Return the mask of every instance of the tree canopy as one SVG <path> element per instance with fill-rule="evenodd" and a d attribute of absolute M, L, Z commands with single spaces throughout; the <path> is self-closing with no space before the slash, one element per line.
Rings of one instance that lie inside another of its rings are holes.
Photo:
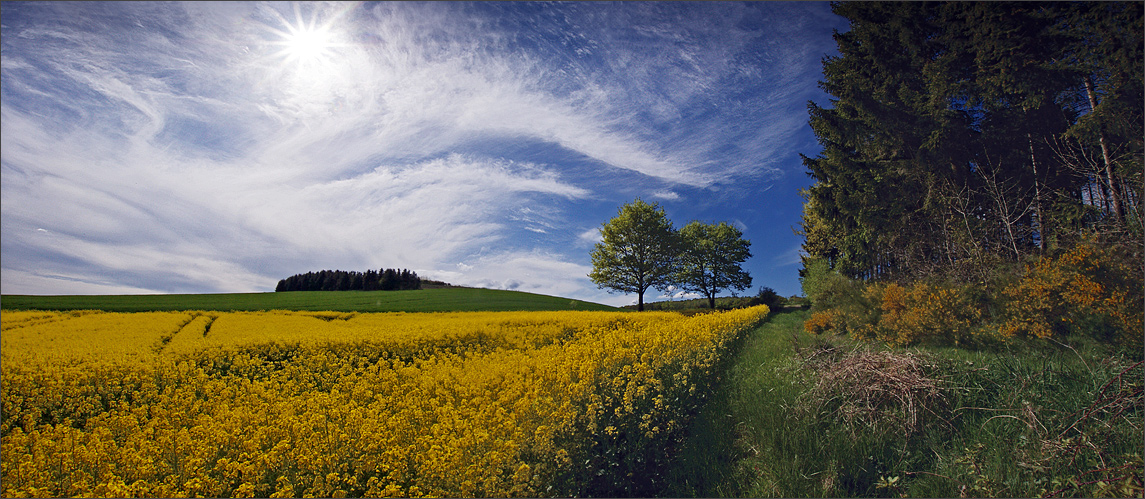
<path fill-rule="evenodd" d="M 616 217 L 603 224 L 601 229 L 602 241 L 596 244 L 591 253 L 593 268 L 589 275 L 590 279 L 602 289 L 638 294 L 638 310 L 643 310 L 643 295 L 651 287 L 665 291 L 673 283 L 675 259 L 677 255 L 678 243 L 672 223 L 658 204 L 649 204 L 638 198 L 633 202 L 621 207 Z"/>
<path fill-rule="evenodd" d="M 389 269 L 369 270 L 364 272 L 333 270 L 325 270 L 303 274 L 297 274 L 279 281 L 275 292 L 296 291 L 336 291 L 359 290 L 369 291 L 380 290 L 412 290 L 421 289 L 421 280 L 415 272 L 407 269 Z"/>
<path fill-rule="evenodd" d="M 617 216 L 604 224 L 601 230 L 602 240 L 592 250 L 593 269 L 589 276 L 601 289 L 638 294 L 638 310 L 644 311 L 644 294 L 649 287 L 665 291 L 674 285 L 684 290 L 702 293 L 708 300 L 711 308 L 715 309 L 715 297 L 721 290 L 732 289 L 742 290 L 751 286 L 752 279 L 739 265 L 752 256 L 749 251 L 750 242 L 742 238 L 742 231 L 726 222 L 711 224 L 693 221 L 677 232 L 660 205 L 649 204 L 638 198 L 634 202 L 621 207 Z"/>
<path fill-rule="evenodd" d="M 1001 259 L 1013 261 L 1066 244 L 1084 230 L 1110 231 L 1130 240 L 1142 239 L 1143 100 L 1142 35 L 1143 4 L 1139 2 L 1066 3 L 1010 2 L 849 2 L 833 4 L 833 12 L 850 20 L 850 30 L 834 34 L 840 55 L 824 58 L 822 88 L 832 96 L 830 108 L 809 103 L 810 124 L 823 150 L 817 157 L 803 157 L 814 184 L 804 192 L 806 201 L 801 229 L 807 259 L 824 259 L 837 271 L 851 278 L 913 278 L 935 273 L 960 274 Z"/>
<path fill-rule="evenodd" d="M 741 230 L 724 222 L 717 224 L 710 224 L 694 221 L 679 230 L 682 250 L 679 255 L 677 281 L 684 290 L 698 292 L 707 297 L 710 308 L 715 309 L 715 295 L 726 289 L 744 290 L 751 286 L 752 277 L 739 266 L 750 257 L 750 241 L 743 239 Z"/>

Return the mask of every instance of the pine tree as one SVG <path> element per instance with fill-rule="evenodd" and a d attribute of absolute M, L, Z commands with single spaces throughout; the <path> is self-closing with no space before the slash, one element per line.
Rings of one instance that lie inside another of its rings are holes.
<path fill-rule="evenodd" d="M 851 21 L 850 30 L 835 35 L 841 55 L 824 59 L 822 88 L 832 95 L 831 108 L 809 103 L 810 124 L 824 150 L 816 157 L 803 159 L 815 183 L 805 191 L 805 215 L 799 231 L 808 238 L 803 248 L 811 260 L 826 259 L 837 272 L 853 278 L 913 278 L 932 273 L 947 273 L 990 255 L 1016 259 L 1027 253 L 1043 251 L 1096 220 L 1085 214 L 1100 209 L 1119 225 L 1140 234 L 1140 225 L 1121 222 L 1132 212 L 1139 222 L 1142 144 L 1141 4 L 1113 2 L 1101 4 L 918 2 L 851 2 L 834 4 L 833 11 Z M 1101 158 L 1086 165 L 1082 158 Z"/>

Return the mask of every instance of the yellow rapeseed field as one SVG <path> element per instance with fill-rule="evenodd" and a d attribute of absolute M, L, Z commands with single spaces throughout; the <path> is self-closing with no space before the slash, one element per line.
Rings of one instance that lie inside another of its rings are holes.
<path fill-rule="evenodd" d="M 687 421 L 729 342 L 764 318 L 767 307 L 691 316 L 665 312 L 506 312 L 361 314 L 333 312 L 168 312 L 138 313 L 5 311 L 0 319 L 2 375 L 2 487 L 4 496 L 536 496 L 578 493 L 596 477 L 615 473 L 641 449 L 662 446 Z"/>

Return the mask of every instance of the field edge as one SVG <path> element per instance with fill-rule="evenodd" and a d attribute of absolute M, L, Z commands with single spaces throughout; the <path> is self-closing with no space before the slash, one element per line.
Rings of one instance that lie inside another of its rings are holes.
<path fill-rule="evenodd" d="M 472 311 L 558 311 L 562 310 L 625 311 L 623 309 L 586 301 L 520 291 L 457 287 L 401 291 L 306 291 L 284 292 L 129 295 L 26 295 L 10 294 L 0 295 L 0 310 L 102 310 L 112 312 L 175 311 L 193 310 L 236 311 L 290 310 L 307 311 L 378 312 L 449 312 Z"/>

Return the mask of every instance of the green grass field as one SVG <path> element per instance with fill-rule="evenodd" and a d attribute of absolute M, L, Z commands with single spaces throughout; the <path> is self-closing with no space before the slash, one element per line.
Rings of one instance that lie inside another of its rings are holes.
<path fill-rule="evenodd" d="M 0 309 L 68 310 L 87 309 L 121 312 L 188 310 L 244 311 L 283 309 L 281 310 L 316 310 L 375 312 L 519 311 L 548 310 L 622 310 L 601 304 L 525 292 L 471 288 L 451 287 L 444 288 L 402 291 L 355 291 L 205 294 L 133 295 L 80 295 L 58 296 L 6 295 L 0 296 Z"/>

